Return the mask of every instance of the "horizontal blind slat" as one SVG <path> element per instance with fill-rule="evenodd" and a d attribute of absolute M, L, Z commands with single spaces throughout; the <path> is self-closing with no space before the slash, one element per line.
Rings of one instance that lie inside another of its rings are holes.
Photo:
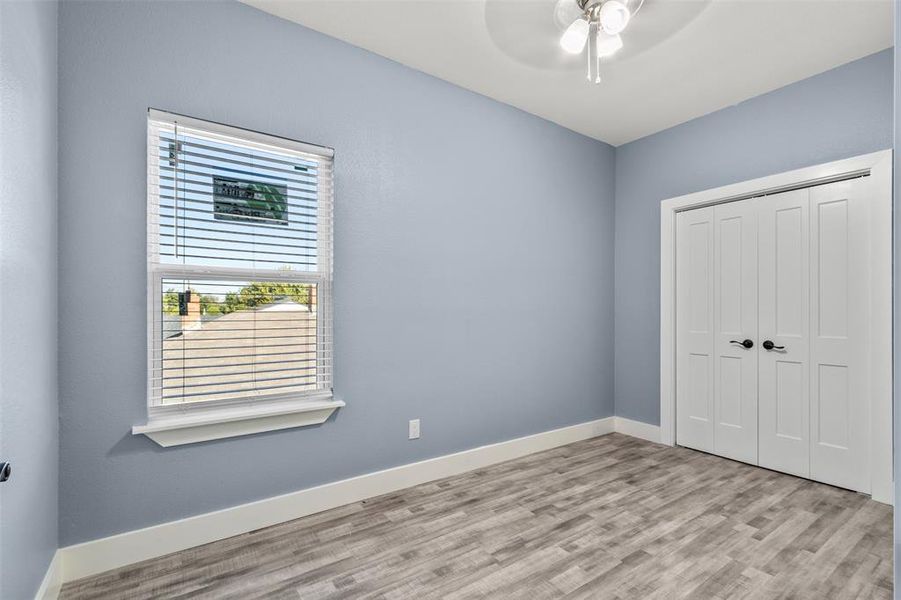
<path fill-rule="evenodd" d="M 185 203 L 189 203 L 201 206 L 215 206 L 215 202 L 203 198 L 211 195 L 211 193 L 205 190 L 181 190 L 182 194 L 177 194 L 178 190 L 169 186 L 160 186 L 160 189 L 167 192 L 159 194 L 161 208 L 176 210 L 176 202 L 181 206 Z M 296 208 L 296 210 L 288 211 L 292 214 L 301 214 L 304 218 L 317 217 L 318 209 L 314 201 L 307 204 L 297 204 L 285 201 L 285 206 L 289 208 Z M 202 198 L 192 198 L 187 196 L 188 192 Z M 291 199 L 290 195 L 284 193 L 283 197 L 287 200 Z M 204 209 L 196 212 L 209 212 L 209 209 Z"/>
<path fill-rule="evenodd" d="M 202 223 L 214 223 L 219 224 L 224 222 L 210 218 L 208 219 L 202 219 L 190 216 L 180 216 L 176 219 L 181 223 L 186 221 Z M 265 223 L 254 223 L 255 228 L 267 229 L 271 228 L 276 230 L 285 231 L 285 227 L 281 226 L 272 225 Z M 297 228 L 292 231 L 298 231 L 307 234 L 312 233 L 316 233 L 316 229 L 303 229 Z M 156 212 L 151 212 L 151 216 L 160 217 L 160 213 L 157 206 Z M 257 234 L 251 234 L 260 237 L 264 237 L 268 238 L 272 234 L 266 233 L 265 236 Z M 165 215 L 171 219 L 175 217 L 171 215 Z"/>
<path fill-rule="evenodd" d="M 223 259 L 228 258 L 250 262 L 260 261 L 258 256 L 262 255 L 267 257 L 286 256 L 308 258 L 313 258 L 317 256 L 316 253 L 303 253 L 289 252 L 281 250 L 261 250 L 238 248 L 222 248 L 221 246 L 211 245 L 200 246 L 187 243 L 183 243 L 178 246 L 180 250 L 215 251 L 219 252 L 238 253 L 252 255 L 248 258 L 223 256 L 214 257 Z M 244 244 L 254 246 L 254 242 L 241 242 Z M 190 238 L 190 241 L 201 241 L 196 238 Z M 166 243 L 160 244 L 165 247 Z M 312 262 L 307 264 L 316 264 Z"/>
<path fill-rule="evenodd" d="M 253 384 L 255 388 L 257 384 L 261 382 L 283 381 L 288 380 L 307 379 L 314 376 L 308 373 L 303 375 L 272 377 L 258 377 L 237 381 L 212 381 L 204 383 L 185 383 L 183 382 L 179 385 L 162 385 L 160 389 L 191 389 L 238 385 L 243 384 Z M 315 367 L 305 369 L 298 369 L 298 371 L 307 371 L 314 370 Z"/>
<path fill-rule="evenodd" d="M 258 369 L 239 371 L 224 371 L 218 374 L 218 377 L 230 377 L 238 375 L 249 375 L 264 374 L 284 372 L 295 372 L 299 369 L 292 367 L 273 369 Z M 197 374 L 177 374 L 171 373 L 171 370 L 184 370 L 177 368 L 163 370 L 162 377 L 155 377 L 164 380 L 187 379 L 192 379 L 208 377 L 208 374 L 203 373 Z M 283 361 L 274 364 L 283 364 L 290 363 L 293 361 Z M 239 365 L 237 363 L 226 367 L 230 369 Z M 311 362 L 315 358 L 307 361 L 298 361 L 301 362 Z M 253 362 L 249 365 L 256 366 Z M 262 364 L 270 364 L 268 363 L 259 363 Z M 316 368 L 315 366 L 310 368 Z"/>
<path fill-rule="evenodd" d="M 303 347 L 308 348 L 317 346 L 315 342 L 308 343 L 274 344 L 241 345 L 235 344 L 229 344 L 228 350 L 238 350 L 248 348 L 265 349 L 283 347 Z M 191 346 L 192 351 L 211 350 L 221 350 L 222 346 Z M 266 353 L 257 352 L 255 356 L 279 355 L 293 352 L 285 351 L 280 352 Z M 155 360 L 161 360 L 155 356 L 161 352 L 155 349 L 151 349 Z M 223 357 L 242 357 L 246 354 L 235 354 L 233 355 L 223 355 Z"/>
<path fill-rule="evenodd" d="M 195 215 L 211 215 L 211 218 L 205 220 L 216 222 L 212 212 L 208 209 L 187 207 L 182 204 L 176 207 L 171 205 L 167 206 L 161 204 L 157 213 L 160 217 L 166 217 L 179 219 L 183 218 L 183 213 L 191 213 Z M 318 218 L 305 216 L 294 219 L 289 223 L 311 226 L 318 224 Z M 276 219 L 267 219 L 260 217 L 254 225 L 259 224 L 273 226 Z M 241 221 L 234 221 L 237 223 L 244 223 Z M 282 224 L 278 226 L 284 227 Z"/>
<path fill-rule="evenodd" d="M 250 259 L 225 257 L 206 254 L 198 254 L 178 253 L 174 252 L 159 252 L 160 256 L 166 256 L 197 259 L 216 260 L 238 262 L 253 264 L 261 263 L 283 265 L 306 266 L 316 266 L 315 262 L 289 261 L 275 260 L 255 258 Z"/>
<path fill-rule="evenodd" d="M 181 224 L 179 229 L 217 233 L 226 233 L 238 236 L 253 236 L 254 234 L 249 232 L 237 231 L 225 229 L 207 228 L 188 226 Z M 317 242 L 316 236 L 311 237 L 299 236 L 288 236 L 272 234 L 268 234 L 265 239 L 279 239 L 301 241 L 308 241 Z M 161 228 L 172 229 L 176 226 L 172 224 L 160 224 Z M 255 240 L 246 240 L 245 243 L 252 242 Z M 169 235 L 174 237 L 174 234 L 166 234 Z"/>
<path fill-rule="evenodd" d="M 281 385 L 257 386 L 259 385 L 249 386 L 245 389 L 232 389 L 203 392 L 172 394 L 164 394 L 163 397 L 168 399 L 181 398 L 195 398 L 204 396 L 219 395 L 227 395 L 242 392 L 256 392 L 276 390 L 283 390 L 286 388 L 303 388 L 308 389 L 305 384 L 285 384 Z M 308 379 L 315 379 L 312 376 Z"/>
<path fill-rule="evenodd" d="M 198 236 L 194 236 L 189 239 L 198 241 L 211 242 L 228 242 L 246 244 L 257 246 L 276 247 L 309 249 L 314 249 L 318 246 L 314 244 L 305 245 L 301 244 L 273 243 L 269 242 L 263 242 L 252 240 L 237 242 L 225 238 Z M 161 233 L 159 238 L 175 238 L 174 234 Z M 162 245 L 167 245 L 163 241 Z M 315 256 L 314 253 L 309 256 Z"/>
<path fill-rule="evenodd" d="M 176 166 L 159 165 L 156 175 L 157 182 L 160 187 L 181 191 L 186 191 L 188 185 L 197 186 L 211 186 L 210 179 L 216 177 L 227 179 L 243 179 L 231 171 L 217 172 L 215 168 L 204 171 L 185 167 L 192 165 L 180 164 Z M 312 183 L 304 181 L 296 181 L 284 180 L 262 174 L 248 174 L 261 183 L 281 185 L 292 190 L 295 199 L 316 201 L 319 190 L 319 181 Z"/>
<path fill-rule="evenodd" d="M 328 165 L 331 159 L 323 156 L 312 156 L 306 153 L 300 153 L 288 150 L 287 152 L 276 152 L 264 150 L 257 148 L 244 148 L 235 144 L 220 140 L 212 140 L 206 141 L 199 135 L 193 135 L 182 128 L 182 136 L 179 136 L 180 140 L 194 148 L 218 152 L 226 152 L 241 158 L 265 157 L 270 160 L 287 164 L 294 164 L 299 161 L 313 165 Z M 174 131 L 170 130 L 158 136 L 159 141 L 172 142 L 176 138 Z"/>
<path fill-rule="evenodd" d="M 183 148 L 191 146 L 181 142 L 177 160 L 167 154 L 165 148 L 161 148 L 160 158 L 161 162 L 160 168 L 176 169 L 176 164 L 202 168 L 219 169 L 227 169 L 237 173 L 260 175 L 264 177 L 288 181 L 314 184 L 319 174 L 315 167 L 311 167 L 304 171 L 292 169 L 285 169 L 271 165 L 269 160 L 262 159 L 258 162 L 247 162 L 230 158 L 226 152 L 219 156 L 187 151 Z"/>
<path fill-rule="evenodd" d="M 171 364 L 162 368 L 163 371 L 171 370 L 175 369 L 180 370 L 206 370 L 218 368 L 228 368 L 250 366 L 281 364 L 304 364 L 315 360 L 315 356 L 311 358 L 297 358 L 286 360 L 275 361 L 271 360 L 256 362 L 247 362 L 233 361 L 224 362 L 224 359 L 231 357 L 221 356 L 214 357 L 194 358 L 187 359 L 169 358 L 162 360 L 176 363 L 176 365 Z M 177 366 L 177 363 L 186 361 L 189 360 L 211 360 L 218 361 L 216 365 Z M 233 358 L 246 358 L 246 356 L 241 356 Z"/>

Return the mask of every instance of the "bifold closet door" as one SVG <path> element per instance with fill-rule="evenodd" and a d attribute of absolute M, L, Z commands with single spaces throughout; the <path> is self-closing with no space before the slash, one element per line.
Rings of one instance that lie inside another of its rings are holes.
<path fill-rule="evenodd" d="M 869 455 L 870 361 L 869 353 L 870 315 L 869 201 L 867 195 L 871 180 L 866 177 L 810 188 L 811 238 L 810 366 L 811 420 L 810 475 L 812 479 L 863 492 L 870 492 Z"/>
<path fill-rule="evenodd" d="M 860 178 L 759 198 L 759 342 L 759 465 L 862 492 L 869 492 L 868 428 L 869 418 L 869 308 L 870 278 L 868 228 L 867 178 Z"/>
<path fill-rule="evenodd" d="M 759 437 L 758 458 L 761 466 L 809 478 L 810 432 L 810 401 L 809 328 L 810 322 L 809 189 L 802 189 L 756 199 L 759 219 Z M 773 342 L 774 350 L 765 350 L 762 344 L 767 341 Z"/>
<path fill-rule="evenodd" d="M 683 212 L 676 215 L 676 325 L 677 329 L 676 356 L 676 398 L 677 444 L 708 452 L 714 452 L 714 296 L 713 292 L 714 256 L 714 208 L 710 207 Z"/>
<path fill-rule="evenodd" d="M 714 364 L 714 452 L 726 457 L 754 464 L 758 462 L 758 355 L 757 330 L 758 322 L 757 211 L 755 200 L 749 200 L 714 206 Z"/>
<path fill-rule="evenodd" d="M 757 218 L 753 203 L 735 203 L 688 211 L 677 215 L 677 371 L 677 444 L 757 464 L 757 350 L 755 346 L 757 318 Z"/>

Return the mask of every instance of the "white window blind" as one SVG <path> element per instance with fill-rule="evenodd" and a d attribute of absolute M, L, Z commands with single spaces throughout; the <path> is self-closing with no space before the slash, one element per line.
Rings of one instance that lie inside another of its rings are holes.
<path fill-rule="evenodd" d="M 332 151 L 326 148 L 154 110 L 148 116 L 148 273 L 149 403 L 158 410 L 330 395 L 332 386 L 331 305 L 332 255 Z"/>

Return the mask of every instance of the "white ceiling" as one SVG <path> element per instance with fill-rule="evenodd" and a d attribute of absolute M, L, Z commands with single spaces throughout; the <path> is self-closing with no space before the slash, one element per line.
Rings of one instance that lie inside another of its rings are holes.
<path fill-rule="evenodd" d="M 892 46 L 892 0 L 648 0 L 622 37 L 627 47 L 601 67 L 604 81 L 598 86 L 585 81 L 585 57 L 566 56 L 557 44 L 560 31 L 554 17 L 556 0 L 242 0 L 249 5 L 301 24 L 608 143 L 618 146 Z"/>

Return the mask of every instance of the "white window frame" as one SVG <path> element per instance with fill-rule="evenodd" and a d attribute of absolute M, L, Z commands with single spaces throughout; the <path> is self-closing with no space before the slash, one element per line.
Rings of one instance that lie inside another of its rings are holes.
<path fill-rule="evenodd" d="M 159 200 L 153 172 L 158 169 L 154 138 L 151 129 L 153 123 L 168 123 L 184 130 L 195 130 L 208 137 L 220 137 L 224 141 L 261 149 L 297 152 L 333 166 L 334 153 L 333 149 L 162 111 L 150 108 L 148 112 L 147 245 L 147 424 L 132 427 L 132 433 L 145 435 L 164 447 L 321 423 L 345 403 L 332 395 L 332 369 L 320 369 L 324 360 L 331 366 L 332 356 L 332 220 L 334 187 L 331 173 L 321 181 L 317 196 L 317 268 L 315 272 L 264 270 L 240 267 L 215 267 L 161 263 L 158 259 L 159 220 L 155 212 Z M 154 323 L 155 317 L 162 311 L 162 279 L 167 278 L 191 279 L 211 277 L 220 280 L 248 281 L 262 279 L 317 285 L 317 382 L 322 389 L 307 393 L 270 394 L 233 399 L 163 405 L 156 395 L 152 381 L 154 356 L 161 348 L 162 341 Z"/>

